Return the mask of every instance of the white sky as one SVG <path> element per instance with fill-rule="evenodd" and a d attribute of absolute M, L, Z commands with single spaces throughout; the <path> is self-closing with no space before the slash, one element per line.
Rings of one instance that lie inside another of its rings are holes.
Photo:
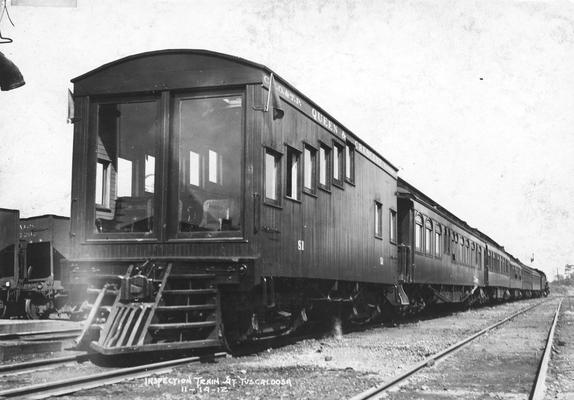
<path fill-rule="evenodd" d="M 20 68 L 27 83 L 24 87 L 0 94 L 0 207 L 20 209 L 22 217 L 48 213 L 69 215 L 72 147 L 72 125 L 66 125 L 67 89 L 71 88 L 70 79 L 110 61 L 139 52 L 169 48 L 193 48 L 213 50 L 245 58 L 269 66 L 365 140 L 400 169 L 399 175 L 460 217 L 492 237 L 526 263 L 534 252 L 535 265 L 552 275 L 574 260 L 574 23 L 574 2 L 565 1 L 428 1 L 238 0 L 234 1 L 196 0 L 78 0 L 78 8 L 8 6 L 16 27 L 11 27 L 6 19 L 0 22 L 1 33 L 14 39 L 14 44 L 0 45 L 0 50 Z"/>

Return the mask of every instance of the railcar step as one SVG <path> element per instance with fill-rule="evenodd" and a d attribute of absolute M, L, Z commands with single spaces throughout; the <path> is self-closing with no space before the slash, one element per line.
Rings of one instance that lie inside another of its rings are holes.
<path fill-rule="evenodd" d="M 179 329 L 183 329 L 200 328 L 214 326 L 216 325 L 216 321 L 212 320 L 210 321 L 193 322 L 181 323 L 176 323 L 154 324 L 150 324 L 149 327 L 150 330 L 160 330 Z"/>
<path fill-rule="evenodd" d="M 199 304 L 195 305 L 187 305 L 165 306 L 159 306 L 155 309 L 158 311 L 166 311 L 164 312 L 173 311 L 184 311 L 207 310 L 211 310 L 216 308 L 216 304 Z"/>
<path fill-rule="evenodd" d="M 170 274 L 167 279 L 209 279 L 214 278 L 217 276 L 215 274 L 209 273 L 192 273 L 188 274 Z"/>
<path fill-rule="evenodd" d="M 108 289 L 106 289 L 105 294 L 105 295 L 109 295 L 118 296 L 116 295 L 120 292 L 118 290 Z M 87 291 L 90 294 L 98 294 L 100 293 L 102 289 L 92 288 L 88 288 Z"/>
<path fill-rule="evenodd" d="M 100 353 L 106 355 L 121 354 L 139 352 L 148 352 L 165 351 L 183 349 L 187 349 L 211 347 L 221 347 L 221 342 L 216 339 L 207 339 L 205 340 L 199 340 L 180 342 L 169 342 L 149 344 L 133 346 L 113 347 L 111 348 L 102 346 L 96 342 L 91 342 L 90 347 Z"/>
<path fill-rule="evenodd" d="M 217 293 L 217 289 L 164 289 L 162 294 L 178 294 L 183 295 L 188 294 L 192 295 L 207 294 L 213 294 Z"/>

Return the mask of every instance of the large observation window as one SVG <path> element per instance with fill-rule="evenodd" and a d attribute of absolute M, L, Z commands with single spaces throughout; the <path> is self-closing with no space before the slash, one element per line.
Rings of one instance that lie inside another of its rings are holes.
<path fill-rule="evenodd" d="M 178 157 L 178 180 L 177 203 L 171 205 L 177 216 L 177 233 L 192 233 L 200 236 L 204 232 L 239 231 L 241 227 L 241 206 L 242 164 L 242 95 L 208 95 L 206 96 L 179 96 L 175 98 L 174 123 Z"/>
<path fill-rule="evenodd" d="M 159 120 L 158 103 L 155 99 L 97 104 L 97 157 L 95 169 L 95 193 L 94 197 L 95 215 L 95 233 L 151 233 L 154 228 L 155 161 L 158 149 Z"/>

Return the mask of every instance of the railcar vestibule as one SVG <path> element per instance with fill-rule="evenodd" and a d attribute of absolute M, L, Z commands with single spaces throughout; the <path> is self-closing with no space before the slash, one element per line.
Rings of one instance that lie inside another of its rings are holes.
<path fill-rule="evenodd" d="M 167 102 L 158 97 L 140 97 L 116 99 L 103 99 L 92 103 L 92 130 L 96 130 L 94 148 L 97 157 L 92 166 L 96 184 L 86 189 L 93 194 L 94 225 L 93 230 L 95 236 L 130 235 L 148 237 L 155 237 L 159 226 L 165 227 L 170 237 L 197 237 L 218 235 L 229 236 L 239 235 L 242 228 L 241 210 L 243 136 L 243 94 L 239 92 L 230 93 L 209 92 L 192 94 L 170 93 Z M 163 131 L 162 121 L 169 121 L 169 128 Z"/>

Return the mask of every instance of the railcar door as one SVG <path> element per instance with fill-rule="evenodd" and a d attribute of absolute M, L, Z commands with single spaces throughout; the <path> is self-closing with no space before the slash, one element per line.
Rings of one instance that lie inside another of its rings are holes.
<path fill-rule="evenodd" d="M 484 284 L 485 286 L 489 286 L 489 261 L 488 263 L 489 257 L 488 258 L 489 251 L 488 246 L 485 246 L 484 252 L 483 253 L 484 273 Z"/>
<path fill-rule="evenodd" d="M 398 238 L 399 242 L 398 251 L 399 260 L 397 268 L 398 270 L 398 280 L 408 283 L 413 281 L 412 267 L 413 263 L 413 251 L 414 229 L 414 217 L 413 204 L 410 200 L 399 198 L 398 201 Z"/>

